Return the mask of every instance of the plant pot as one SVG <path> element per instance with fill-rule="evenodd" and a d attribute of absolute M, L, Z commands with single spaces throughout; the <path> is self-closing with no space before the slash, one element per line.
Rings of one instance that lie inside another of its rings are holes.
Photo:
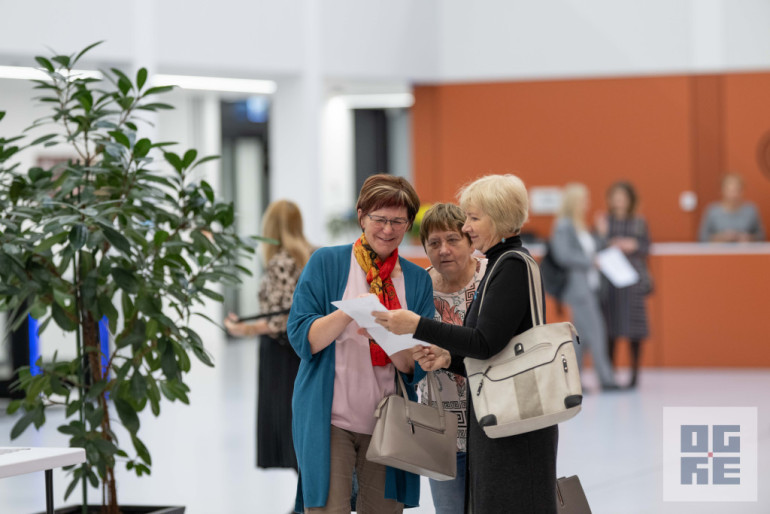
<path fill-rule="evenodd" d="M 185 510 L 185 506 L 133 506 L 129 505 L 119 507 L 121 514 L 184 514 Z M 81 514 L 81 506 L 72 506 L 55 509 L 55 514 Z M 87 510 L 87 514 L 100 514 L 102 505 L 88 505 Z M 37 514 L 45 514 L 43 511 Z"/>

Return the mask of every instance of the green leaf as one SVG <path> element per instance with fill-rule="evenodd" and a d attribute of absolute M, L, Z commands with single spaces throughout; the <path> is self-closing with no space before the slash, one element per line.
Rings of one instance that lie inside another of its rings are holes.
<path fill-rule="evenodd" d="M 161 356 L 161 367 L 165 376 L 169 379 L 173 379 L 177 377 L 179 373 L 179 369 L 175 352 L 174 352 L 171 344 L 169 343 L 166 347 Z"/>
<path fill-rule="evenodd" d="M 73 250 L 76 251 L 80 250 L 86 242 L 88 237 L 88 229 L 83 223 L 79 223 L 74 225 L 70 231 L 68 238 Z"/>
<path fill-rule="evenodd" d="M 124 236 L 114 229 L 105 224 L 101 224 L 102 230 L 106 239 L 110 244 L 128 256 L 131 254 L 131 246 L 128 240 Z"/>
<path fill-rule="evenodd" d="M 102 438 L 94 439 L 93 443 L 101 454 L 108 458 L 110 458 L 118 452 L 118 448 L 112 442 Z"/>
<path fill-rule="evenodd" d="M 191 169 L 193 169 L 198 166 L 207 162 L 219 159 L 221 157 L 218 155 L 210 155 L 212 156 L 207 156 L 202 158 L 195 163 Z"/>
<path fill-rule="evenodd" d="M 43 143 L 50 140 L 51 139 L 55 138 L 59 134 L 47 134 L 47 135 L 40 137 L 33 141 L 30 145 L 33 146 Z"/>
<path fill-rule="evenodd" d="M 178 155 L 172 152 L 164 152 L 164 156 L 169 163 L 180 173 L 184 168 L 182 160 Z"/>
<path fill-rule="evenodd" d="M 110 332 L 114 334 L 117 329 L 117 323 L 119 315 L 117 310 L 110 298 L 103 294 L 98 296 L 97 301 L 101 314 L 107 317 Z"/>
<path fill-rule="evenodd" d="M 9 404 L 6 410 L 6 414 L 10 415 L 14 414 L 21 406 L 23 401 L 19 400 L 14 400 L 9 403 Z"/>
<path fill-rule="evenodd" d="M 165 231 L 161 230 L 158 230 L 154 235 L 153 240 L 154 244 L 156 247 L 160 247 L 169 237 L 169 233 Z"/>
<path fill-rule="evenodd" d="M 147 390 L 147 382 L 144 376 L 137 369 L 132 376 L 130 382 L 130 391 L 131 397 L 138 401 L 145 399 L 148 395 Z"/>
<path fill-rule="evenodd" d="M 150 95 L 163 93 L 172 91 L 175 86 L 158 86 L 147 89 L 141 97 L 146 97 Z"/>
<path fill-rule="evenodd" d="M 159 103 L 155 102 L 155 103 L 144 104 L 139 106 L 138 109 L 143 110 L 153 111 L 162 110 L 173 110 L 174 108 L 172 105 L 164 103 Z"/>
<path fill-rule="evenodd" d="M 87 421 L 91 424 L 93 430 L 100 426 L 104 415 L 104 410 L 101 406 L 93 410 L 87 417 Z"/>
<path fill-rule="evenodd" d="M 80 407 L 82 403 L 81 400 L 77 399 L 79 400 L 74 400 L 69 403 L 66 408 L 66 413 L 65 417 L 69 417 L 79 411 Z"/>
<path fill-rule="evenodd" d="M 200 290 L 201 293 L 206 296 L 218 302 L 224 302 L 224 298 L 221 294 L 217 293 L 216 292 L 205 288 Z"/>
<path fill-rule="evenodd" d="M 65 502 L 69 496 L 73 493 L 76 487 L 80 484 L 83 467 L 79 467 L 74 470 L 72 480 L 66 490 L 65 495 Z"/>
<path fill-rule="evenodd" d="M 24 432 L 29 425 L 33 422 L 34 416 L 34 411 L 29 411 L 24 414 L 17 422 L 14 426 L 11 432 L 10 436 L 11 440 L 15 439 Z"/>
<path fill-rule="evenodd" d="M 1 120 L 5 117 L 6 113 L 5 111 L 0 111 L 0 120 Z"/>
<path fill-rule="evenodd" d="M 68 56 L 62 55 L 59 55 L 52 57 L 52 60 L 66 68 L 70 66 L 70 57 Z"/>
<path fill-rule="evenodd" d="M 73 315 L 64 310 L 58 303 L 54 302 L 52 305 L 52 316 L 57 325 L 65 331 L 74 331 L 78 326 L 77 321 L 75 320 Z"/>
<path fill-rule="evenodd" d="M 41 56 L 36 56 L 35 59 L 39 64 L 49 72 L 54 72 L 54 67 L 50 61 L 46 58 Z"/>
<path fill-rule="evenodd" d="M 197 151 L 193 149 L 191 149 L 186 152 L 185 153 L 183 159 L 183 167 L 186 168 L 190 167 L 190 165 L 194 162 L 196 157 L 197 157 Z"/>
<path fill-rule="evenodd" d="M 132 294 L 138 293 L 140 285 L 138 280 L 132 272 L 122 268 L 114 268 L 110 271 L 112 276 L 119 288 L 120 288 L 127 293 Z"/>
<path fill-rule="evenodd" d="M 131 144 L 129 138 L 123 132 L 115 130 L 117 131 L 110 131 L 109 133 L 115 140 L 117 142 L 127 148 L 130 148 Z"/>
<path fill-rule="evenodd" d="M 145 157 L 149 152 L 152 147 L 152 144 L 150 140 L 146 138 L 143 138 L 136 142 L 134 149 L 134 153 L 135 157 Z"/>
<path fill-rule="evenodd" d="M 201 188 L 202 188 L 207 199 L 212 203 L 214 202 L 214 192 L 212 187 L 209 183 L 202 179 L 201 184 Z"/>
<path fill-rule="evenodd" d="M 67 239 L 68 235 L 67 231 L 63 231 L 44 240 L 38 244 L 34 248 L 34 252 L 39 254 L 46 252 L 51 249 L 54 245 L 59 244 L 63 242 Z"/>
<path fill-rule="evenodd" d="M 132 434 L 136 434 L 140 426 L 139 419 L 134 409 L 128 401 L 119 398 L 115 398 L 114 402 L 119 418 L 126 429 Z"/>
<path fill-rule="evenodd" d="M 141 90 L 144 85 L 145 84 L 147 79 L 148 73 L 146 68 L 140 68 L 137 73 L 136 82 L 137 89 Z"/>
<path fill-rule="evenodd" d="M 150 454 L 147 448 L 141 440 L 137 436 L 132 436 L 132 442 L 137 452 L 137 455 L 148 465 L 152 465 L 152 462 Z"/>
<path fill-rule="evenodd" d="M 73 61 L 73 65 L 86 53 L 95 47 L 103 43 L 105 41 L 102 41 L 104 40 L 93 43 L 86 47 L 77 54 Z"/>

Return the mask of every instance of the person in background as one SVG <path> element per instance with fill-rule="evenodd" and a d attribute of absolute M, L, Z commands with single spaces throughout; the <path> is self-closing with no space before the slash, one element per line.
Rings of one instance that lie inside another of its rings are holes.
<path fill-rule="evenodd" d="M 474 257 L 470 236 L 462 231 L 466 216 L 459 206 L 447 203 L 436 203 L 426 212 L 420 225 L 420 240 L 431 263 L 428 269 L 433 285 L 433 299 L 436 311 L 434 320 L 457 325 L 462 325 L 486 269 L 486 259 Z M 455 413 L 458 417 L 457 448 L 457 475 L 454 480 L 440 481 L 429 479 L 436 514 L 463 514 L 465 504 L 466 450 L 467 419 L 465 415 L 467 408 L 467 392 L 466 379 L 445 369 L 432 370 L 438 381 L 440 398 L 445 410 Z M 418 386 L 422 403 L 428 404 L 427 380 L 421 380 Z"/>
<path fill-rule="evenodd" d="M 528 273 L 525 261 L 512 257 L 503 259 L 494 275 L 486 274 L 477 290 L 485 290 L 484 309 L 480 310 L 479 302 L 473 301 L 462 326 L 438 321 L 431 316 L 420 316 L 404 310 L 374 313 L 375 318 L 380 325 L 396 334 L 413 333 L 415 338 L 430 343 L 431 347 L 415 346 L 413 354 L 425 371 L 447 368 L 454 373 L 466 375 L 463 358 L 488 359 L 502 351 L 514 336 L 532 328 Z M 558 425 L 509 437 L 489 438 L 478 423 L 474 408 L 474 396 L 470 395 L 466 417 L 468 421 L 466 482 L 466 511 L 476 514 L 497 513 L 522 513 L 557 514 L 556 463 L 558 439 Z M 490 175 L 476 180 L 461 191 L 460 204 L 467 216 L 462 230 L 468 234 L 475 248 L 487 256 L 489 270 L 508 250 L 526 251 L 518 234 L 528 215 L 528 196 L 523 182 L 515 175 Z"/>
<path fill-rule="evenodd" d="M 572 183 L 565 186 L 560 210 L 550 242 L 553 257 L 557 264 L 568 270 L 568 278 L 562 297 L 571 310 L 573 323 L 578 332 L 581 344 L 575 345 L 578 362 L 582 368 L 583 346 L 589 346 L 593 364 L 603 390 L 614 390 L 618 388 L 607 353 L 607 342 L 605 322 L 603 319 L 599 299 L 600 275 L 595 263 L 598 243 L 586 225 L 586 216 L 589 206 L 589 192 L 584 184 Z"/>
<path fill-rule="evenodd" d="M 628 287 L 618 288 L 603 276 L 601 284 L 601 303 L 607 330 L 608 342 L 608 353 L 611 363 L 614 364 L 616 342 L 620 338 L 625 338 L 630 342 L 631 352 L 631 377 L 628 385 L 632 388 L 637 384 L 642 341 L 649 335 L 645 297 L 652 292 L 652 285 L 647 266 L 647 259 L 650 243 L 647 224 L 643 218 L 637 215 L 637 193 L 630 182 L 621 181 L 615 183 L 608 189 L 606 197 L 608 212 L 596 217 L 596 230 L 602 247 L 614 246 L 621 250 L 639 275 L 639 282 Z"/>
<path fill-rule="evenodd" d="M 744 181 L 740 175 L 732 173 L 724 176 L 721 183 L 722 201 L 711 204 L 706 210 L 699 231 L 699 241 L 704 242 L 748 242 L 765 240 L 765 232 L 757 208 L 753 203 L 744 201 L 743 196 Z"/>
<path fill-rule="evenodd" d="M 262 232 L 263 236 L 276 240 L 278 244 L 263 243 L 265 267 L 265 272 L 259 287 L 259 303 L 261 313 L 286 312 L 254 321 L 241 321 L 231 312 L 224 321 L 228 333 L 237 337 L 260 336 L 257 398 L 257 466 L 261 468 L 298 468 L 291 435 L 291 400 L 299 363 L 299 358 L 289 344 L 286 332 L 288 313 L 298 279 L 312 252 L 312 248 L 303 234 L 303 220 L 299 209 L 296 204 L 288 200 L 278 200 L 269 205 L 264 215 Z"/>
<path fill-rule="evenodd" d="M 314 253 L 299 278 L 288 323 L 289 340 L 301 360 L 293 397 L 293 435 L 300 471 L 296 511 L 310 513 L 349 513 L 354 468 L 358 484 L 357 511 L 364 514 L 401 513 L 405 505 L 418 506 L 420 476 L 367 461 L 366 456 L 376 420 L 374 412 L 381 399 L 396 392 L 396 371 L 401 373 L 407 385 L 407 392 L 413 401 L 417 400 L 414 386 L 426 375 L 413 359 L 411 349 L 388 355 L 375 342 L 362 335 L 360 328 L 347 314 L 333 306 L 331 302 L 374 293 L 387 309 L 405 307 L 420 315 L 433 317 L 434 311 L 431 279 L 426 271 L 398 256 L 398 249 L 419 208 L 419 198 L 411 185 L 401 177 L 382 174 L 371 176 L 364 182 L 356 205 L 358 220 L 363 233 L 354 244 L 322 248 Z"/>

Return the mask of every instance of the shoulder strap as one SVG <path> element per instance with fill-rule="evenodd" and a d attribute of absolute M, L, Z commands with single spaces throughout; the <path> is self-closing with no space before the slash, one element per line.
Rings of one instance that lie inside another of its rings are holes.
<path fill-rule="evenodd" d="M 489 272 L 481 293 L 479 312 L 481 311 L 487 286 L 491 280 L 494 272 L 498 265 L 506 256 L 511 255 L 519 259 L 524 261 L 527 266 L 530 302 L 533 327 L 544 324 L 544 301 L 542 289 L 542 281 L 540 271 L 538 265 L 530 255 L 520 251 L 512 250 L 503 254 L 495 263 Z"/>

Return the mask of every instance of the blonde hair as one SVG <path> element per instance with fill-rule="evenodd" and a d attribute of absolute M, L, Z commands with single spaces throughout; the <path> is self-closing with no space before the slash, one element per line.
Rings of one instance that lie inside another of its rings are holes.
<path fill-rule="evenodd" d="M 518 234 L 528 218 L 529 203 L 526 187 L 520 178 L 512 174 L 484 176 L 465 186 L 460 190 L 459 197 L 460 206 L 465 209 L 471 206 L 479 209 L 491 218 L 496 235 L 503 237 L 508 234 Z"/>
<path fill-rule="evenodd" d="M 559 217 L 570 219 L 578 228 L 585 228 L 585 221 L 578 211 L 578 206 L 583 203 L 588 199 L 588 189 L 583 183 L 569 183 L 563 188 L 561 204 L 559 211 Z"/>
<path fill-rule="evenodd" d="M 264 214 L 262 236 L 280 241 L 278 245 L 266 243 L 263 248 L 265 262 L 268 263 L 280 249 L 285 249 L 297 262 L 298 267 L 303 268 L 310 256 L 312 250 L 303 233 L 303 222 L 300 210 L 296 204 L 288 200 L 277 200 L 270 204 Z"/>

